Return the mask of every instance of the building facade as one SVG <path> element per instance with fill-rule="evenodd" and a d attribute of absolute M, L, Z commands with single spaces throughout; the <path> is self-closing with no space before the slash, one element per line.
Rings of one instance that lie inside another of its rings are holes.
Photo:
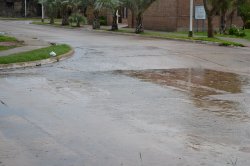
<path fill-rule="evenodd" d="M 0 16 L 5 17 L 23 17 L 25 14 L 25 0 L 0 0 Z M 34 0 L 26 0 L 27 6 L 26 4 L 27 9 L 26 7 L 27 16 L 31 17 L 40 16 L 41 16 L 41 5 L 36 2 L 38 1 Z"/>
<path fill-rule="evenodd" d="M 190 6 L 190 0 L 157 0 L 150 6 L 144 14 L 144 19 L 143 21 L 145 29 L 157 30 L 168 31 L 187 31 L 189 28 Z M 193 22 L 194 30 L 205 30 L 207 26 L 205 25 L 207 24 L 206 20 L 195 20 L 195 18 Z M 238 16 L 236 11 L 233 18 L 233 24 L 240 26 L 244 25 L 243 24 L 241 18 Z M 129 27 L 134 27 L 135 22 L 136 21 L 132 19 L 132 16 L 131 11 L 128 17 L 128 21 Z M 214 22 L 215 28 L 219 28 L 220 22 L 220 18 L 221 17 L 217 16 L 214 18 Z M 203 6 L 203 0 L 194 0 L 194 12 L 195 10 L 195 6 Z M 195 16 L 195 11 L 194 14 Z"/>

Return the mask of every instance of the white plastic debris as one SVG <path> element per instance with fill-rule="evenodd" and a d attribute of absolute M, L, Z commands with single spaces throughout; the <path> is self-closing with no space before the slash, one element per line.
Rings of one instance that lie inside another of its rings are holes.
<path fill-rule="evenodd" d="M 55 57 L 57 54 L 56 53 L 52 51 L 52 53 L 51 51 L 49 55 L 53 57 Z"/>
<path fill-rule="evenodd" d="M 5 35 L 5 32 L 0 32 L 0 35 Z"/>

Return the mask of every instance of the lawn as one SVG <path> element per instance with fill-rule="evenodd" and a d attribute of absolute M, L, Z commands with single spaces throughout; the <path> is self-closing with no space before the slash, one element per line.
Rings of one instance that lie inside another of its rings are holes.
<path fill-rule="evenodd" d="M 41 25 L 45 25 L 57 27 L 68 28 L 72 29 L 75 28 L 79 28 L 79 27 L 68 25 L 63 26 L 61 25 L 62 19 L 56 19 L 54 20 L 54 24 L 50 24 L 49 21 L 49 19 L 44 19 L 44 22 L 43 22 L 36 20 L 38 21 L 33 21 L 32 24 Z M 82 27 L 82 24 L 81 25 Z"/>
<path fill-rule="evenodd" d="M 10 49 L 17 47 L 15 46 L 1 46 L 0 44 L 0 51 L 4 51 Z"/>
<path fill-rule="evenodd" d="M 66 53 L 70 51 L 71 49 L 71 47 L 65 44 L 61 44 L 59 45 L 55 45 L 44 48 L 38 49 L 31 51 L 14 54 L 8 55 L 9 56 L 4 56 L 0 57 L 0 64 L 6 64 L 22 62 L 35 61 L 50 58 L 49 52 L 54 51 L 57 55 L 58 56 Z"/>
<path fill-rule="evenodd" d="M 147 31 L 147 29 L 144 33 L 138 34 L 142 36 L 154 37 L 158 37 L 168 39 L 177 39 L 182 40 L 199 41 L 207 42 L 218 43 L 219 45 L 226 46 L 230 46 L 230 45 L 234 46 L 238 46 L 242 47 L 245 46 L 239 43 L 229 41 L 220 39 L 216 37 L 212 38 L 209 38 L 204 35 L 201 35 L 200 33 L 191 38 L 189 36 L 188 38 L 188 33 L 180 32 L 170 32 L 152 31 Z M 117 31 L 117 32 L 126 33 L 134 33 L 134 30 L 129 28 L 122 28 Z"/>
<path fill-rule="evenodd" d="M 219 37 L 224 37 L 237 38 L 241 38 L 246 39 L 250 41 L 250 29 L 245 29 L 244 31 L 246 35 L 245 37 L 239 37 L 231 35 L 225 35 L 217 34 L 214 36 Z M 195 35 L 202 36 L 207 36 L 207 33 L 205 32 L 195 32 Z"/>
<path fill-rule="evenodd" d="M 31 21 L 29 20 L 37 21 L 42 19 L 40 18 L 32 18 L 26 17 L 28 18 L 20 17 L 0 17 L 0 20 L 17 21 Z"/>
<path fill-rule="evenodd" d="M 0 42 L 17 42 L 17 39 L 13 37 L 2 35 L 0 35 Z"/>
<path fill-rule="evenodd" d="M 9 49 L 14 48 L 21 44 L 16 38 L 4 35 L 0 35 L 0 51 L 8 50 Z"/>
<path fill-rule="evenodd" d="M 246 29 L 245 31 L 246 35 L 244 38 L 250 41 L 250 29 Z"/>

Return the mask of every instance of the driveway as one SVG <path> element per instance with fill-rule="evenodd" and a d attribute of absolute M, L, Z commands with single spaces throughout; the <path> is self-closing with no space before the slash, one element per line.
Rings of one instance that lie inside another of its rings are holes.
<path fill-rule="evenodd" d="M 118 35 L 90 31 L 84 29 L 76 30 L 34 25 L 21 21 L 0 21 L 0 30 L 21 38 L 31 38 L 48 42 L 68 43 L 75 49 L 75 55 L 71 58 L 61 62 L 40 67 L 15 70 L 6 70 L 0 71 L 0 166 L 147 166 L 245 166 L 250 165 L 250 52 L 250 47 L 243 48 L 223 47 L 185 42 L 174 41 Z"/>

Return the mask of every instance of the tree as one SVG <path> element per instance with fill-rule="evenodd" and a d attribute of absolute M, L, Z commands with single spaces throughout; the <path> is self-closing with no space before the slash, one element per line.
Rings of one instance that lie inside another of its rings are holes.
<path fill-rule="evenodd" d="M 86 8 L 92 8 L 93 10 L 93 15 L 94 17 L 92 25 L 93 29 L 100 29 L 100 22 L 99 17 L 100 9 L 96 8 L 96 5 L 95 7 L 97 0 L 82 0 L 83 7 Z"/>
<path fill-rule="evenodd" d="M 70 1 L 71 0 L 63 0 L 59 1 L 61 2 L 60 4 L 61 8 L 60 8 L 61 10 L 62 22 L 61 24 L 62 26 L 69 25 L 69 18 L 71 10 Z"/>
<path fill-rule="evenodd" d="M 236 3 L 236 0 L 221 0 L 219 8 L 220 12 L 220 33 L 225 33 L 226 31 L 227 14 L 229 11 L 229 10 L 234 8 Z"/>
<path fill-rule="evenodd" d="M 229 9 L 227 18 L 230 22 L 229 23 L 230 27 L 232 27 L 234 15 L 235 15 L 235 12 L 237 12 L 238 4 L 238 0 L 233 0 L 231 8 Z"/>
<path fill-rule="evenodd" d="M 118 26 L 117 21 L 118 23 L 117 17 L 117 13 L 119 6 L 120 8 L 121 2 L 118 0 L 96 0 L 95 7 L 97 10 L 101 10 L 102 8 L 106 8 L 106 9 L 111 11 L 109 12 L 112 12 L 113 19 L 112 23 L 111 30 L 116 31 L 114 30 L 118 30 Z"/>
<path fill-rule="evenodd" d="M 217 12 L 219 12 L 221 1 L 222 0 L 203 0 L 205 10 L 207 15 L 208 27 L 208 37 L 212 38 L 213 37 L 214 37 L 213 23 L 213 19 Z"/>
<path fill-rule="evenodd" d="M 152 3 L 156 1 L 157 0 L 122 0 L 124 6 L 125 6 L 131 10 L 134 15 L 135 13 L 136 21 L 136 28 L 135 32 L 138 33 L 144 32 L 143 19 L 143 15 L 146 10 L 150 7 Z"/>
<path fill-rule="evenodd" d="M 238 0 L 238 8 L 239 14 L 241 17 L 244 25 L 243 27 L 244 29 L 247 23 L 248 20 L 249 22 L 250 18 L 250 0 Z"/>
<path fill-rule="evenodd" d="M 45 7 L 47 12 L 47 16 L 48 16 L 50 20 L 50 24 L 54 24 L 54 19 L 57 15 L 58 11 L 60 7 L 60 1 L 58 0 L 40 0 L 39 2 L 44 4 Z"/>
<path fill-rule="evenodd" d="M 77 14 L 78 12 L 79 7 L 84 5 L 84 0 L 60 0 L 61 4 L 60 3 L 61 7 L 62 23 L 62 25 L 69 25 L 69 17 L 73 12 L 73 14 Z"/>

